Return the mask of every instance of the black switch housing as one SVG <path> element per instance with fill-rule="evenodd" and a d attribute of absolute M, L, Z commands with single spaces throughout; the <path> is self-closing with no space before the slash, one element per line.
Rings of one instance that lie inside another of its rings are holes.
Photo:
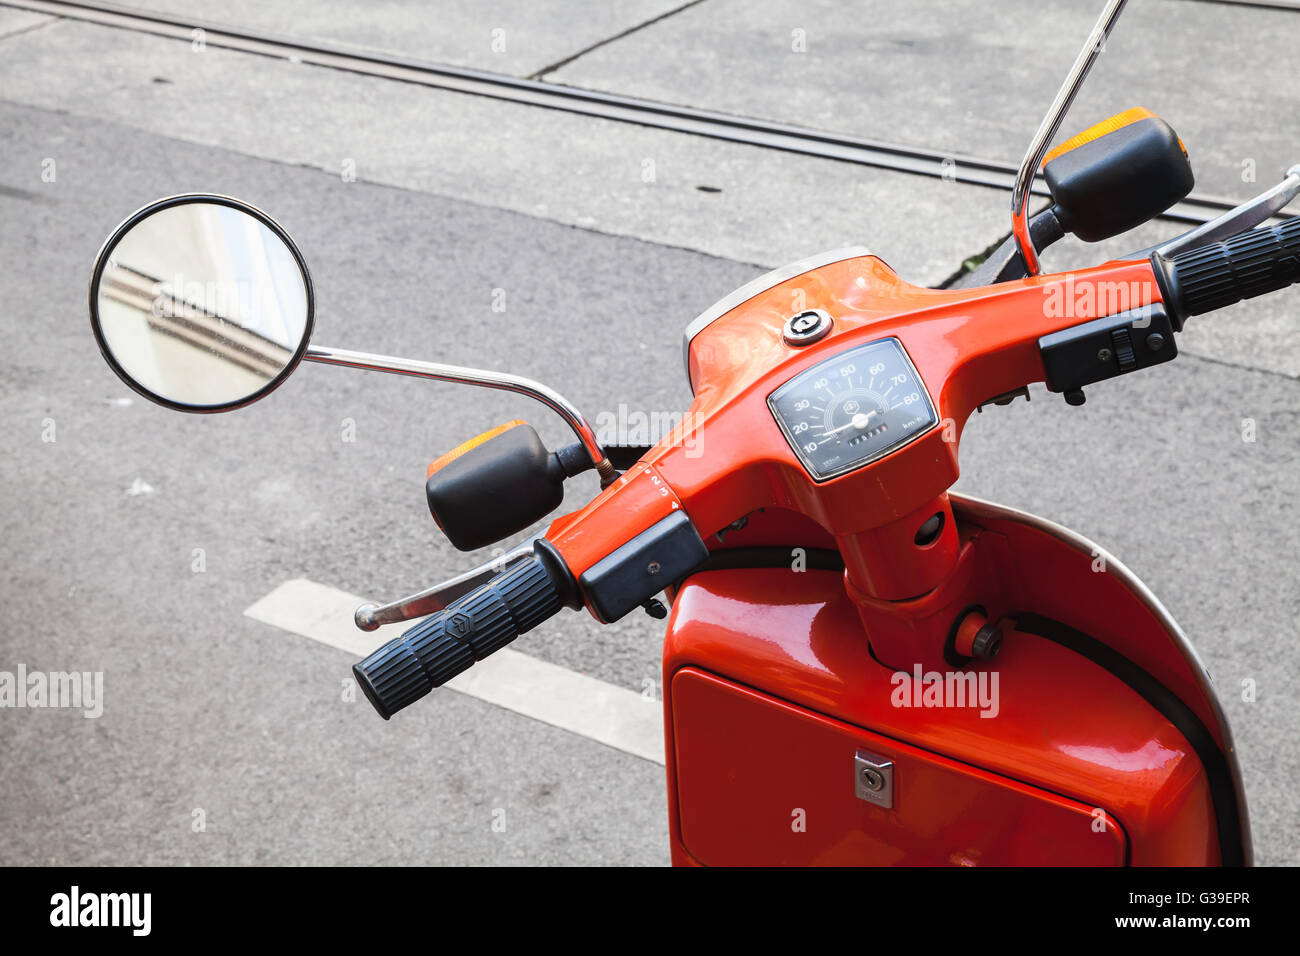
<path fill-rule="evenodd" d="M 1156 304 L 1093 320 L 1041 337 L 1038 342 L 1048 387 L 1052 392 L 1078 393 L 1085 385 L 1172 360 L 1177 354 L 1171 322 L 1163 306 Z"/>
<path fill-rule="evenodd" d="M 686 513 L 674 511 L 590 567 L 579 579 L 580 590 L 602 622 L 609 623 L 619 619 L 694 569 L 708 557 L 709 551 Z"/>

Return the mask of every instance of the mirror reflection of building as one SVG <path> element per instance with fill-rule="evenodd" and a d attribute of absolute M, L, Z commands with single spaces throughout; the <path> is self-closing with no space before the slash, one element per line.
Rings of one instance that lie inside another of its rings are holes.
<path fill-rule="evenodd" d="M 216 202 L 193 201 L 167 206 L 142 217 L 117 239 L 101 272 L 96 296 L 98 325 L 105 348 L 129 380 L 165 401 L 188 406 L 218 406 L 238 402 L 257 394 L 286 369 L 306 334 L 309 313 L 307 282 L 295 253 L 278 233 L 248 211 Z"/>

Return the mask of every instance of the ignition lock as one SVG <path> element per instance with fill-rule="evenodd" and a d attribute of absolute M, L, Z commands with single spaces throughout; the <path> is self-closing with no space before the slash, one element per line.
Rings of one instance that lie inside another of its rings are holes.
<path fill-rule="evenodd" d="M 813 309 L 796 314 L 787 320 L 783 329 L 783 339 L 786 344 L 795 347 L 801 347 L 817 341 L 824 337 L 831 329 L 833 322 L 830 315 L 823 310 Z"/>

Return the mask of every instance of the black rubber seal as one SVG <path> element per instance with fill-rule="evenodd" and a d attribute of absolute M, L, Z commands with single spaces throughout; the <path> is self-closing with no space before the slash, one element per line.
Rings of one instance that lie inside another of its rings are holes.
<path fill-rule="evenodd" d="M 804 551 L 807 570 L 843 571 L 845 567 L 843 559 L 839 552 L 833 549 L 809 548 L 798 546 L 776 546 L 772 547 L 748 547 L 730 548 L 713 551 L 691 574 L 703 571 L 754 568 L 776 568 L 791 570 L 794 557 L 793 553 L 796 549 Z"/>
<path fill-rule="evenodd" d="M 636 465 L 651 449 L 653 445 L 631 444 L 607 444 L 602 447 L 609 460 L 616 470 L 625 471 Z"/>
<path fill-rule="evenodd" d="M 1058 621 L 1031 612 L 1015 616 L 1017 631 L 1033 634 L 1063 646 L 1086 658 L 1114 675 L 1142 697 L 1182 734 L 1198 755 L 1207 774 L 1215 816 L 1223 866 L 1245 866 L 1245 849 L 1243 845 L 1240 810 L 1230 764 L 1207 727 L 1186 704 L 1152 675 L 1111 647 L 1094 638 Z"/>

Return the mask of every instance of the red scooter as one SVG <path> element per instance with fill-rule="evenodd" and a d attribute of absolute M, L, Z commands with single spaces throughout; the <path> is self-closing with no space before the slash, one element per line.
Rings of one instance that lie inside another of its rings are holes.
<path fill-rule="evenodd" d="M 1300 190 L 1300 166 L 1264 194 L 1169 242 L 1072 274 L 1040 275 L 1038 252 L 1067 233 L 1095 242 L 1149 221 L 1189 194 L 1194 177 L 1180 139 L 1162 118 L 1135 108 L 1047 150 L 1124 2 L 1110 0 L 1026 155 L 1013 194 L 1012 236 L 956 287 L 930 290 L 905 283 L 879 258 L 852 247 L 791 265 L 740 288 L 688 325 L 683 353 L 695 398 L 680 427 L 653 447 L 603 446 L 582 414 L 554 390 L 517 376 L 310 345 L 314 300 L 307 266 L 286 232 L 263 212 L 229 197 L 185 194 L 139 209 L 105 243 L 89 288 L 92 325 L 106 361 L 134 390 L 168 407 L 205 413 L 240 407 L 273 391 L 302 359 L 515 391 L 540 400 L 569 423 L 577 441 L 552 452 L 522 420 L 471 439 L 430 464 L 425 490 L 432 515 L 455 547 L 473 551 L 523 531 L 560 506 L 566 479 L 594 468 L 601 494 L 507 555 L 416 595 L 356 611 L 359 627 L 422 619 L 353 667 L 358 683 L 384 720 L 567 607 L 610 623 L 639 608 L 667 619 L 663 680 L 672 858 L 676 864 L 1241 865 L 1252 861 L 1247 811 L 1232 737 L 1204 666 L 1163 606 L 1125 567 L 1095 544 L 1046 520 L 953 493 L 962 427 L 980 406 L 1011 402 L 1038 381 L 1076 405 L 1091 385 L 1174 359 L 1185 320 L 1300 281 L 1300 219 L 1267 224 Z M 1051 200 L 1034 216 L 1028 206 L 1040 168 Z"/>

